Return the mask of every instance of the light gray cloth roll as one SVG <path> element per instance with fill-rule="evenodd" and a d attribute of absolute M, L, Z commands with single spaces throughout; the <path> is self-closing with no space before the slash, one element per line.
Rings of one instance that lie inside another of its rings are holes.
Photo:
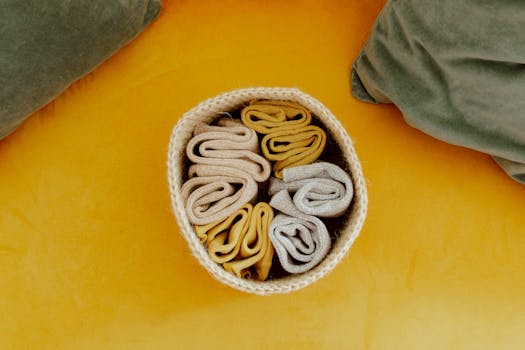
<path fill-rule="evenodd" d="M 283 269 L 292 274 L 302 273 L 311 269 L 324 259 L 330 248 L 331 242 L 327 229 L 323 222 L 319 219 L 313 216 L 305 214 L 296 208 L 289 194 L 285 189 L 273 195 L 269 204 L 281 213 L 276 215 L 270 226 L 270 231 L 269 235 Z"/>
<path fill-rule="evenodd" d="M 269 190 L 269 194 L 272 195 L 282 190 L 286 190 L 293 194 L 293 202 L 297 208 L 305 214 L 314 215 L 318 217 L 337 217 L 343 214 L 348 209 L 353 197 L 353 185 L 350 176 L 342 169 L 334 164 L 326 162 L 316 162 L 311 164 L 284 169 L 283 176 L 283 180 L 271 177 Z"/>

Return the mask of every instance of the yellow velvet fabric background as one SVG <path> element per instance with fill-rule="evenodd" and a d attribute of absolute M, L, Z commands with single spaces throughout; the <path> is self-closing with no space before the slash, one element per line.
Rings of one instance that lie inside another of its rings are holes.
<path fill-rule="evenodd" d="M 510 180 L 486 155 L 441 143 L 406 125 L 395 107 L 362 104 L 351 97 L 349 87 L 350 65 L 364 43 L 383 4 L 383 0 L 298 1 L 182 0 L 165 2 L 162 16 L 141 36 L 32 117 L 19 130 L 0 143 L 0 349 L 359 349 L 522 349 L 525 343 L 525 187 Z M 171 212 L 166 177 L 166 152 L 171 129 L 181 115 L 202 100 L 227 90 L 255 86 L 296 86 L 319 99 L 340 118 L 354 141 L 367 178 L 370 203 L 366 225 L 347 258 L 327 277 L 305 289 L 287 296 L 260 297 L 243 294 L 217 283 L 192 259 Z"/>

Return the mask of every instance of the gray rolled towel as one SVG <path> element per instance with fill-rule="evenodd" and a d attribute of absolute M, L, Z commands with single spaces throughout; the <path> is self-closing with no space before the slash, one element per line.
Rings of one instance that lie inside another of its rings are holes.
<path fill-rule="evenodd" d="M 311 164 L 284 169 L 282 180 L 273 177 L 270 181 L 269 194 L 272 195 L 282 190 L 286 190 L 293 194 L 293 202 L 297 208 L 305 214 L 314 215 L 320 217 L 337 217 L 343 214 L 348 209 L 353 197 L 353 185 L 350 176 L 342 169 L 334 164 L 326 162 L 317 162 Z"/>
<path fill-rule="evenodd" d="M 219 221 L 231 215 L 247 203 L 253 201 L 256 197 L 258 189 L 257 184 L 251 175 L 241 170 L 225 166 L 217 166 L 201 164 L 195 164 L 190 167 L 188 172 L 190 179 L 184 183 L 181 189 L 181 194 L 184 201 L 189 221 L 193 224 L 198 225 L 203 225 Z"/>
<path fill-rule="evenodd" d="M 201 122 L 196 125 L 192 137 L 188 143 L 186 149 L 186 154 L 191 161 L 198 164 L 203 164 L 223 166 L 227 166 L 247 172 L 258 182 L 266 181 L 270 175 L 271 171 L 271 163 L 259 154 L 259 141 L 256 132 L 245 126 L 238 120 L 227 118 L 221 118 L 216 125 L 210 125 Z"/>
<path fill-rule="evenodd" d="M 302 273 L 311 269 L 324 259 L 330 248 L 331 242 L 327 229 L 323 222 L 319 219 L 313 216 L 305 214 L 296 208 L 289 193 L 284 189 L 274 195 L 269 203 L 272 207 L 280 212 L 273 220 L 270 226 L 270 231 L 269 235 L 283 269 L 292 274 Z"/>

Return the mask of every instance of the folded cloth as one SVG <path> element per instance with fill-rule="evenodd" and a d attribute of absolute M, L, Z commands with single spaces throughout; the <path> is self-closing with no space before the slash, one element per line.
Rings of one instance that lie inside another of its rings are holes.
<path fill-rule="evenodd" d="M 226 270 L 233 273 L 239 277 L 252 277 L 253 271 L 258 280 L 264 281 L 268 276 L 271 267 L 274 250 L 269 238 L 269 227 L 273 217 L 273 210 L 267 203 L 261 202 L 252 207 L 249 202 L 233 214 L 222 221 L 201 226 L 196 225 L 195 230 L 202 243 L 206 242 L 210 257 L 216 262 L 223 265 Z"/>
<path fill-rule="evenodd" d="M 286 190 L 293 194 L 293 201 L 296 207 L 305 214 L 313 215 L 319 217 L 337 217 L 341 215 L 346 211 L 350 204 L 353 196 L 353 185 L 350 176 L 342 169 L 334 164 L 326 162 L 316 162 L 311 164 L 289 168 L 285 168 L 283 172 L 283 180 L 271 177 L 269 190 L 269 194 L 272 195 L 282 190 Z"/>
<path fill-rule="evenodd" d="M 308 164 L 317 160 L 322 153 L 326 144 L 326 133 L 319 127 L 310 125 L 304 127 L 284 130 L 269 134 L 263 137 L 261 144 L 262 151 L 265 157 L 270 160 L 275 161 L 273 168 L 275 177 L 282 178 L 282 172 L 284 168 Z"/>
<path fill-rule="evenodd" d="M 188 143 L 186 149 L 186 154 L 191 161 L 198 164 L 205 164 L 223 166 L 227 166 L 245 171 L 251 175 L 258 182 L 266 181 L 270 175 L 271 171 L 271 166 L 268 160 L 259 155 L 259 141 L 256 132 L 243 125 L 240 121 L 227 118 L 223 118 L 218 121 L 217 125 L 209 125 L 201 122 L 196 125 L 194 131 L 193 136 Z"/>
<path fill-rule="evenodd" d="M 311 269 L 319 263 L 325 257 L 331 246 L 331 241 L 326 227 L 322 221 L 314 216 L 305 214 L 296 208 L 289 193 L 284 189 L 274 195 L 270 202 L 270 206 L 282 213 L 276 215 L 270 226 L 270 239 L 273 245 L 283 269 L 291 273 L 302 273 Z"/>
<path fill-rule="evenodd" d="M 189 175 L 190 179 L 185 182 L 181 189 L 181 194 L 184 201 L 189 221 L 194 224 L 199 225 L 204 225 L 221 220 L 233 214 L 245 204 L 255 199 L 258 189 L 257 184 L 251 175 L 241 170 L 225 166 L 221 166 L 201 164 L 195 164 L 189 167 Z"/>
<path fill-rule="evenodd" d="M 410 125 L 440 140 L 477 150 L 494 156 L 498 164 L 514 179 L 525 184 L 525 68 L 525 43 L 523 32 L 525 25 L 525 0 L 496 1 L 456 0 L 394 0 L 387 2 L 371 32 L 370 38 L 353 64 L 351 77 L 352 93 L 358 99 L 372 103 L 393 103 L 400 109 L 406 122 Z"/>
<path fill-rule="evenodd" d="M 78 0 L 72 1 L 56 0 L 34 1 L 0 0 L 0 139 L 6 136 L 23 123 L 26 118 L 52 100 L 74 82 L 93 70 L 119 49 L 128 43 L 147 27 L 160 14 L 161 0 Z"/>
<path fill-rule="evenodd" d="M 261 134 L 268 134 L 279 131 L 304 127 L 310 124 L 311 120 L 311 113 L 304 107 L 296 103 L 288 101 L 283 101 L 264 100 L 260 101 L 255 101 L 241 111 L 241 120 L 245 125 Z"/>

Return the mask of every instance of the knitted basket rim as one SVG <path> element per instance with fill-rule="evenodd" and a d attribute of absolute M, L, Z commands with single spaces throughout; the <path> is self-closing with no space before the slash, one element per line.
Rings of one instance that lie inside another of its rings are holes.
<path fill-rule="evenodd" d="M 205 100 L 184 114 L 173 128 L 168 149 L 168 179 L 172 208 L 175 214 L 181 233 L 187 242 L 192 253 L 203 267 L 216 279 L 226 285 L 244 292 L 262 295 L 285 293 L 291 292 L 305 287 L 318 280 L 334 269 L 347 253 L 360 232 L 365 220 L 368 200 L 365 182 L 360 164 L 351 140 L 343 126 L 335 116 L 319 101 L 296 88 L 266 87 L 257 87 L 233 90 Z M 196 235 L 186 214 L 181 193 L 182 182 L 184 177 L 185 147 L 192 135 L 194 126 L 197 121 L 210 122 L 225 112 L 231 111 L 255 99 L 266 99 L 292 101 L 301 104 L 310 110 L 323 124 L 331 134 L 340 147 L 343 153 L 343 159 L 347 163 L 354 186 L 354 196 L 350 215 L 341 229 L 340 235 L 333 245 L 327 256 L 314 268 L 304 273 L 272 280 L 262 281 L 243 279 L 228 272 L 210 258 L 206 249 Z"/>

